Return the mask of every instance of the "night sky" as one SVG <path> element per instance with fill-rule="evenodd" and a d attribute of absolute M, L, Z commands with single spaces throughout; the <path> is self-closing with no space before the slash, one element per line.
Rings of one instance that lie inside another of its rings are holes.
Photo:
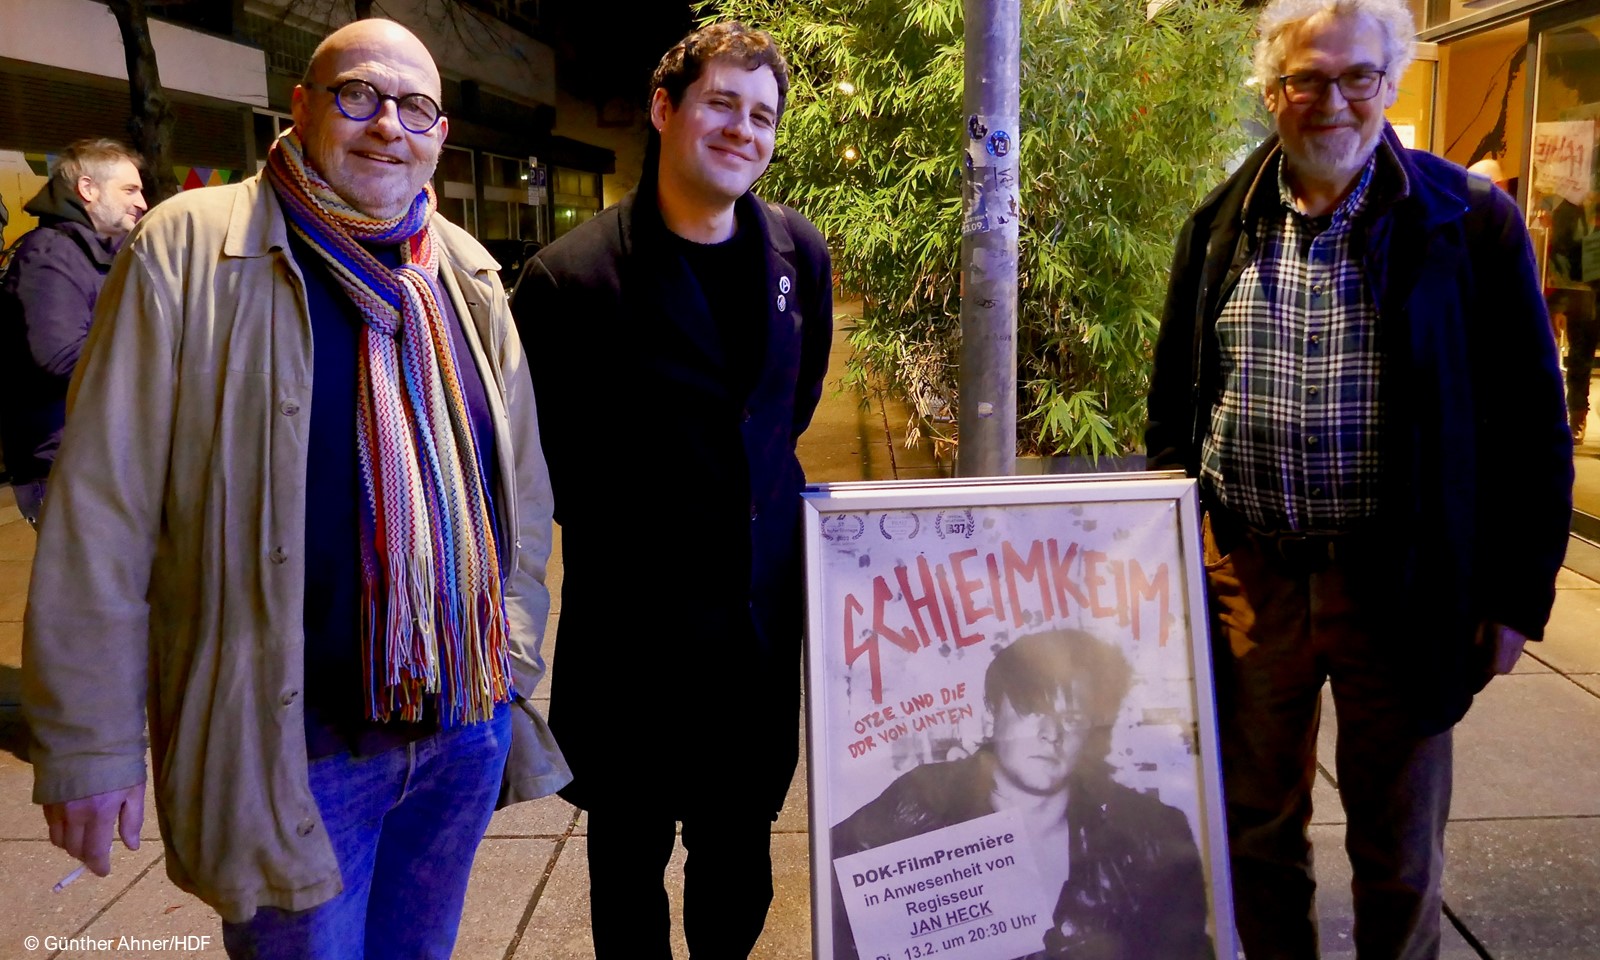
<path fill-rule="evenodd" d="M 545 0 L 541 12 L 546 42 L 554 46 L 563 87 L 579 96 L 599 103 L 618 96 L 643 107 L 650 75 L 662 55 L 695 24 L 689 3 L 678 0 Z"/>

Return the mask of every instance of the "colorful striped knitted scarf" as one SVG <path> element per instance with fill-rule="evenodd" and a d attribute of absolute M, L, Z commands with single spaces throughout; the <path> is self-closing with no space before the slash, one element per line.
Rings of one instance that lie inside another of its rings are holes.
<path fill-rule="evenodd" d="M 437 695 L 437 715 L 443 727 L 487 719 L 509 696 L 508 628 L 490 507 L 438 286 L 438 255 L 430 223 L 437 201 L 429 184 L 402 215 L 392 220 L 376 220 L 349 206 L 306 162 L 299 136 L 292 129 L 270 147 L 266 173 L 296 233 L 321 255 L 366 322 L 358 353 L 357 441 L 363 493 L 361 541 L 363 570 L 362 642 L 368 718 L 378 721 L 422 719 L 428 695 Z M 390 270 L 361 244 L 399 244 L 402 263 Z"/>

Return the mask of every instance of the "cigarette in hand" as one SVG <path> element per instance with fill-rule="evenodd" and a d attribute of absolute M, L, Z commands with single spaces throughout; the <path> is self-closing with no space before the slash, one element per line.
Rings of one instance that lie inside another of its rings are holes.
<path fill-rule="evenodd" d="M 52 886 L 52 893 L 59 893 L 66 887 L 81 877 L 86 869 L 86 865 L 81 864 Z"/>

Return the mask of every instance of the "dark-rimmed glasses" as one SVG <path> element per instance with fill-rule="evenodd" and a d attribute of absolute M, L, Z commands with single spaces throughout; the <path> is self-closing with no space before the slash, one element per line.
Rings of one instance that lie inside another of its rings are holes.
<path fill-rule="evenodd" d="M 1355 69 L 1333 78 L 1314 73 L 1305 73 L 1285 75 L 1278 78 L 1281 89 L 1289 103 L 1306 104 L 1320 101 L 1330 85 L 1337 84 L 1341 96 L 1348 102 L 1361 102 L 1372 99 L 1381 91 L 1386 70 L 1368 69 Z"/>
<path fill-rule="evenodd" d="M 381 93 L 369 82 L 359 79 L 350 79 L 331 86 L 307 84 L 313 88 L 334 94 L 336 107 L 348 119 L 359 122 L 370 120 L 380 111 L 385 100 L 396 103 L 399 122 L 404 129 L 412 133 L 423 134 L 433 129 L 444 114 L 438 103 L 423 93 L 410 93 L 398 96 Z"/>

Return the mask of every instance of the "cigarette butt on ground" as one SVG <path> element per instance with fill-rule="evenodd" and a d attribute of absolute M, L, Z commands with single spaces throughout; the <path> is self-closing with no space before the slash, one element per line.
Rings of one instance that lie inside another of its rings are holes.
<path fill-rule="evenodd" d="M 52 886 L 52 893 L 59 893 L 66 887 L 71 884 L 82 876 L 86 869 L 86 865 L 81 864 Z"/>

